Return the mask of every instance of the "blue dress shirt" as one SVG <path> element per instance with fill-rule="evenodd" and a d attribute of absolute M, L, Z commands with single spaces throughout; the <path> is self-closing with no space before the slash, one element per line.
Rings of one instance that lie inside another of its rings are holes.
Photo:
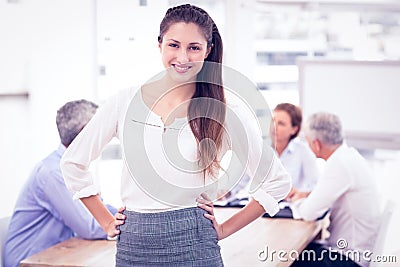
<path fill-rule="evenodd" d="M 48 248 L 71 237 L 78 236 L 85 239 L 104 239 L 108 236 L 87 210 L 80 201 L 73 201 L 72 194 L 66 187 L 60 168 L 60 160 L 66 148 L 61 144 L 58 149 L 49 155 L 36 166 L 23 188 L 18 199 L 9 225 L 8 234 L 4 249 L 4 266 L 9 267 L 14 267 L 19 266 L 20 261 L 30 256 Z M 106 205 L 112 214 L 116 214 L 117 210 L 116 208 Z"/>

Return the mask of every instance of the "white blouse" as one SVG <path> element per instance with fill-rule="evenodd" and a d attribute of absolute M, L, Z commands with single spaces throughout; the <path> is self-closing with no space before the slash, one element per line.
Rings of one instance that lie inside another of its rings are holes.
<path fill-rule="evenodd" d="M 100 188 L 97 180 L 89 170 L 90 163 L 101 155 L 103 148 L 116 136 L 122 143 L 124 159 L 121 181 L 121 197 L 126 209 L 139 212 L 156 212 L 196 206 L 196 198 L 204 191 L 213 201 L 221 190 L 230 190 L 245 172 L 252 178 L 250 195 L 263 206 L 266 212 L 273 215 L 279 210 L 277 202 L 287 195 L 291 187 L 289 176 L 269 145 L 263 143 L 257 119 L 250 109 L 237 97 L 226 91 L 227 111 L 224 125 L 226 132 L 222 148 L 217 157 L 220 160 L 232 152 L 228 166 L 224 166 L 216 178 L 208 174 L 204 177 L 202 172 L 198 170 L 197 157 L 197 143 L 186 118 L 176 118 L 172 124 L 166 126 L 160 117 L 149 109 L 142 99 L 140 87 L 120 91 L 103 104 L 90 121 L 67 149 L 61 161 L 61 166 L 66 185 L 74 194 L 75 199 L 81 198 L 100 193 Z"/>

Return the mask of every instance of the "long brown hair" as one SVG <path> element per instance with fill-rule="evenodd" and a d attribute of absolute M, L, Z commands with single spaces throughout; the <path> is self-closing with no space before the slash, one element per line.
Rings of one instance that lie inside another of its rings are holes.
<path fill-rule="evenodd" d="M 217 158 L 218 153 L 222 147 L 226 109 L 224 92 L 222 84 L 222 62 L 223 46 L 221 37 L 218 29 L 214 22 L 207 12 L 200 8 L 189 4 L 185 4 L 168 9 L 160 25 L 160 32 L 158 38 L 160 44 L 164 35 L 171 25 L 179 22 L 192 23 L 196 24 L 203 33 L 207 41 L 207 48 L 211 48 L 202 69 L 197 76 L 196 88 L 188 108 L 188 118 L 191 129 L 198 143 L 199 165 L 202 167 L 204 176 L 208 173 L 215 176 L 217 170 L 221 167 Z M 207 65 L 206 62 L 214 62 L 218 64 Z M 203 101 L 200 99 L 209 99 L 212 101 Z M 201 101 L 193 101 L 197 99 Z"/>

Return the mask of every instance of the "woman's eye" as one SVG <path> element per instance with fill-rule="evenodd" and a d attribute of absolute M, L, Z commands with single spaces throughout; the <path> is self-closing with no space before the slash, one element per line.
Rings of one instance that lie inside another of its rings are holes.
<path fill-rule="evenodd" d="M 196 46 L 192 46 L 188 48 L 191 50 L 197 51 L 200 50 L 200 47 Z"/>
<path fill-rule="evenodd" d="M 168 46 L 176 48 L 177 46 L 178 48 L 178 45 L 174 43 L 170 43 L 169 45 L 168 43 Z"/>

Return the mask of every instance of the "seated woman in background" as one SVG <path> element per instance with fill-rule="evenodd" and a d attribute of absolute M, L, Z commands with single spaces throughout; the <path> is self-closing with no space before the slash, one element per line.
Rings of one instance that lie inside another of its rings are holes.
<path fill-rule="evenodd" d="M 285 200 L 292 201 L 301 198 L 307 197 L 315 185 L 317 181 L 319 174 L 317 166 L 316 158 L 305 142 L 303 142 L 297 137 L 301 129 L 302 117 L 302 112 L 299 107 L 289 103 L 282 103 L 277 105 L 273 111 L 273 125 L 271 122 L 270 134 L 273 146 L 283 165 L 291 176 L 292 178 L 292 188 Z"/>

